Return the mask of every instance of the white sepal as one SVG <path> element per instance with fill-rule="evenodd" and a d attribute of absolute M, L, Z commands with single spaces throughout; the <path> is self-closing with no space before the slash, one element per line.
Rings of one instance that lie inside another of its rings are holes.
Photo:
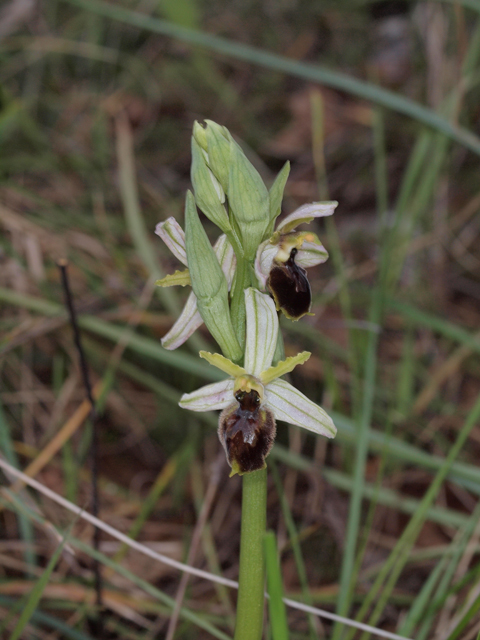
<path fill-rule="evenodd" d="M 278 252 L 278 245 L 272 244 L 267 240 L 260 245 L 257 251 L 255 262 L 255 274 L 262 289 L 265 290 L 268 277 L 272 267 L 273 261 Z"/>
<path fill-rule="evenodd" d="M 325 262 L 328 258 L 328 253 L 321 243 L 315 243 L 304 240 L 295 258 L 296 264 L 304 268 L 312 267 Z"/>
<path fill-rule="evenodd" d="M 270 367 L 275 351 L 278 332 L 278 319 L 275 304 L 269 295 L 260 293 L 257 289 L 249 288 L 245 290 L 246 318 L 246 341 L 244 367 L 248 373 L 258 378 L 262 372 Z"/>
<path fill-rule="evenodd" d="M 155 233 L 161 238 L 170 250 L 178 259 L 183 264 L 188 267 L 185 244 L 185 235 L 183 230 L 174 217 L 170 217 L 166 221 L 156 224 Z"/>
<path fill-rule="evenodd" d="M 214 246 L 214 250 L 223 272 L 227 280 L 228 288 L 230 289 L 235 272 L 236 266 L 236 257 L 232 246 L 229 242 L 226 235 L 222 234 L 217 240 Z"/>
<path fill-rule="evenodd" d="M 191 393 L 183 394 L 179 404 L 182 408 L 194 411 L 201 412 L 212 410 L 222 410 L 231 404 L 233 400 L 234 380 L 230 378 L 222 381 L 204 386 Z"/>
<path fill-rule="evenodd" d="M 303 205 L 290 214 L 278 224 L 276 231 L 284 234 L 290 232 L 299 225 L 305 222 L 309 222 L 314 218 L 329 216 L 333 214 L 338 204 L 335 200 L 328 202 L 320 202 L 310 203 Z"/>
<path fill-rule="evenodd" d="M 219 200 L 222 204 L 225 203 L 225 193 L 222 187 L 217 179 L 213 173 L 210 169 L 208 169 L 209 175 Z M 207 164 L 208 162 L 208 154 L 206 154 L 207 156 Z"/>
<path fill-rule="evenodd" d="M 332 420 L 324 410 L 309 399 L 289 383 L 281 379 L 276 379 L 265 387 L 265 396 L 266 402 L 273 412 L 276 419 L 299 426 L 316 433 L 331 438 L 335 437 L 336 432 L 336 428 Z"/>
<path fill-rule="evenodd" d="M 187 301 L 181 314 L 168 333 L 164 335 L 161 341 L 162 346 L 168 350 L 174 350 L 183 344 L 203 323 L 203 321 L 197 309 L 197 300 L 195 295 L 192 291 L 188 296 Z"/>

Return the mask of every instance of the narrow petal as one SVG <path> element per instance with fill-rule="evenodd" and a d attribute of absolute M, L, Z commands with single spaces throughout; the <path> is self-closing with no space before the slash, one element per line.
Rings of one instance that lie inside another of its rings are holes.
<path fill-rule="evenodd" d="M 197 309 L 197 300 L 195 294 L 191 291 L 184 308 L 178 319 L 167 334 L 161 340 L 162 345 L 168 350 L 174 350 L 183 344 L 194 332 L 198 328 L 204 323 Z"/>
<path fill-rule="evenodd" d="M 214 246 L 214 251 L 217 257 L 223 272 L 227 280 L 229 290 L 230 290 L 236 267 L 236 257 L 232 246 L 229 242 L 226 235 L 222 234 L 218 239 Z"/>
<path fill-rule="evenodd" d="M 311 352 L 305 351 L 293 356 L 289 357 L 282 361 L 278 362 L 278 364 L 264 371 L 260 375 L 260 380 L 265 385 L 269 385 L 274 380 L 292 371 L 297 365 L 302 364 L 310 358 Z"/>
<path fill-rule="evenodd" d="M 154 232 L 160 237 L 175 256 L 181 262 L 186 266 L 188 266 L 185 246 L 185 235 L 183 230 L 178 223 L 175 218 L 171 217 L 165 221 L 157 224 Z"/>
<path fill-rule="evenodd" d="M 324 410 L 310 400 L 289 383 L 278 378 L 265 388 L 265 394 L 266 402 L 273 412 L 276 419 L 305 428 L 318 434 L 331 438 L 335 436 L 336 432 L 336 428 L 332 420 Z"/>
<path fill-rule="evenodd" d="M 278 245 L 272 244 L 267 240 L 258 247 L 255 262 L 255 273 L 262 289 L 266 291 L 266 284 L 270 271 L 272 267 L 273 261 L 277 254 L 278 250 Z"/>
<path fill-rule="evenodd" d="M 212 365 L 216 367 L 225 373 L 233 377 L 241 376 L 247 374 L 244 368 L 237 365 L 232 362 L 227 358 L 217 353 L 213 354 L 205 351 L 200 351 L 199 355 Z"/>
<path fill-rule="evenodd" d="M 182 271 L 178 270 L 173 273 L 168 275 L 163 278 L 156 281 L 155 285 L 163 287 L 178 286 L 176 285 L 183 286 L 191 285 L 190 274 L 188 268 Z"/>
<path fill-rule="evenodd" d="M 276 347 L 278 330 L 278 319 L 274 303 L 270 296 L 260 293 L 257 289 L 250 288 L 245 290 L 246 314 L 246 342 L 244 366 L 247 372 L 258 378 L 262 372 L 270 367 Z"/>
<path fill-rule="evenodd" d="M 338 204 L 335 200 L 328 202 L 320 202 L 305 204 L 287 216 L 277 227 L 276 231 L 283 234 L 287 233 L 303 223 L 308 223 L 315 218 L 329 216 L 333 214 Z"/>
<path fill-rule="evenodd" d="M 231 378 L 222 381 L 204 386 L 191 393 L 183 394 L 179 404 L 182 408 L 199 412 L 203 412 L 213 410 L 222 410 L 229 406 L 234 401 L 233 390 L 234 382 Z"/>
<path fill-rule="evenodd" d="M 304 241 L 295 258 L 296 263 L 303 268 L 309 268 L 325 262 L 328 258 L 328 253 L 321 243 L 316 243 Z"/>

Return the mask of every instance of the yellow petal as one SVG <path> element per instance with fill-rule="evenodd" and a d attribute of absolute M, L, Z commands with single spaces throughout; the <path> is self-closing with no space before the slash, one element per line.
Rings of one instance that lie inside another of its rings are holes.
<path fill-rule="evenodd" d="M 218 368 L 222 371 L 235 378 L 246 374 L 245 368 L 235 364 L 228 359 L 221 355 L 216 353 L 214 354 L 204 351 L 199 352 L 200 357 L 204 358 L 212 365 Z"/>
<path fill-rule="evenodd" d="M 178 270 L 174 273 L 168 275 L 161 279 L 155 282 L 156 286 L 167 287 L 179 285 L 182 286 L 191 285 L 190 274 L 188 268 L 182 271 Z"/>
<path fill-rule="evenodd" d="M 294 356 L 289 357 L 270 368 L 260 374 L 260 378 L 263 384 L 267 385 L 277 378 L 291 372 L 297 365 L 302 364 L 308 360 L 311 355 L 307 350 Z"/>

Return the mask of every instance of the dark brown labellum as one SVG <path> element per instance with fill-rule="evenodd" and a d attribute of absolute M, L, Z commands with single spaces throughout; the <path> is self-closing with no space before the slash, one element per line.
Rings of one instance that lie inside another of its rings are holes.
<path fill-rule="evenodd" d="M 311 290 L 305 269 L 295 263 L 295 257 L 298 252 L 296 248 L 292 248 L 289 258 L 285 263 L 275 262 L 270 272 L 267 282 L 267 287 L 276 304 L 277 310 L 282 310 L 285 315 L 290 319 L 297 320 L 309 313 L 311 306 Z"/>
<path fill-rule="evenodd" d="M 260 397 L 257 391 L 253 390 L 247 392 L 239 390 L 234 394 L 237 401 L 225 409 L 220 415 L 218 432 L 220 440 L 226 452 L 228 462 L 232 468 L 232 472 L 241 474 L 265 468 L 265 458 L 272 448 L 276 433 L 275 419 L 271 411 L 265 407 L 261 407 Z"/>

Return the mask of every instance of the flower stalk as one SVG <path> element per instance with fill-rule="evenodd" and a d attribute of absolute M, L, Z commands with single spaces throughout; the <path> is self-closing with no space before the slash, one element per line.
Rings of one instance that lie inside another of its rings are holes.
<path fill-rule="evenodd" d="M 265 467 L 264 469 L 243 475 L 242 496 L 241 542 L 240 554 L 239 589 L 237 603 L 237 611 L 234 640 L 261 640 L 263 628 L 265 576 L 265 563 L 263 547 L 263 541 L 266 529 L 267 471 Z"/>
<path fill-rule="evenodd" d="M 233 327 L 243 353 L 245 349 L 245 328 L 246 314 L 244 292 L 250 285 L 251 278 L 250 273 L 250 267 L 249 262 L 242 257 L 237 257 L 237 265 L 236 272 L 231 294 L 231 314 Z"/>

